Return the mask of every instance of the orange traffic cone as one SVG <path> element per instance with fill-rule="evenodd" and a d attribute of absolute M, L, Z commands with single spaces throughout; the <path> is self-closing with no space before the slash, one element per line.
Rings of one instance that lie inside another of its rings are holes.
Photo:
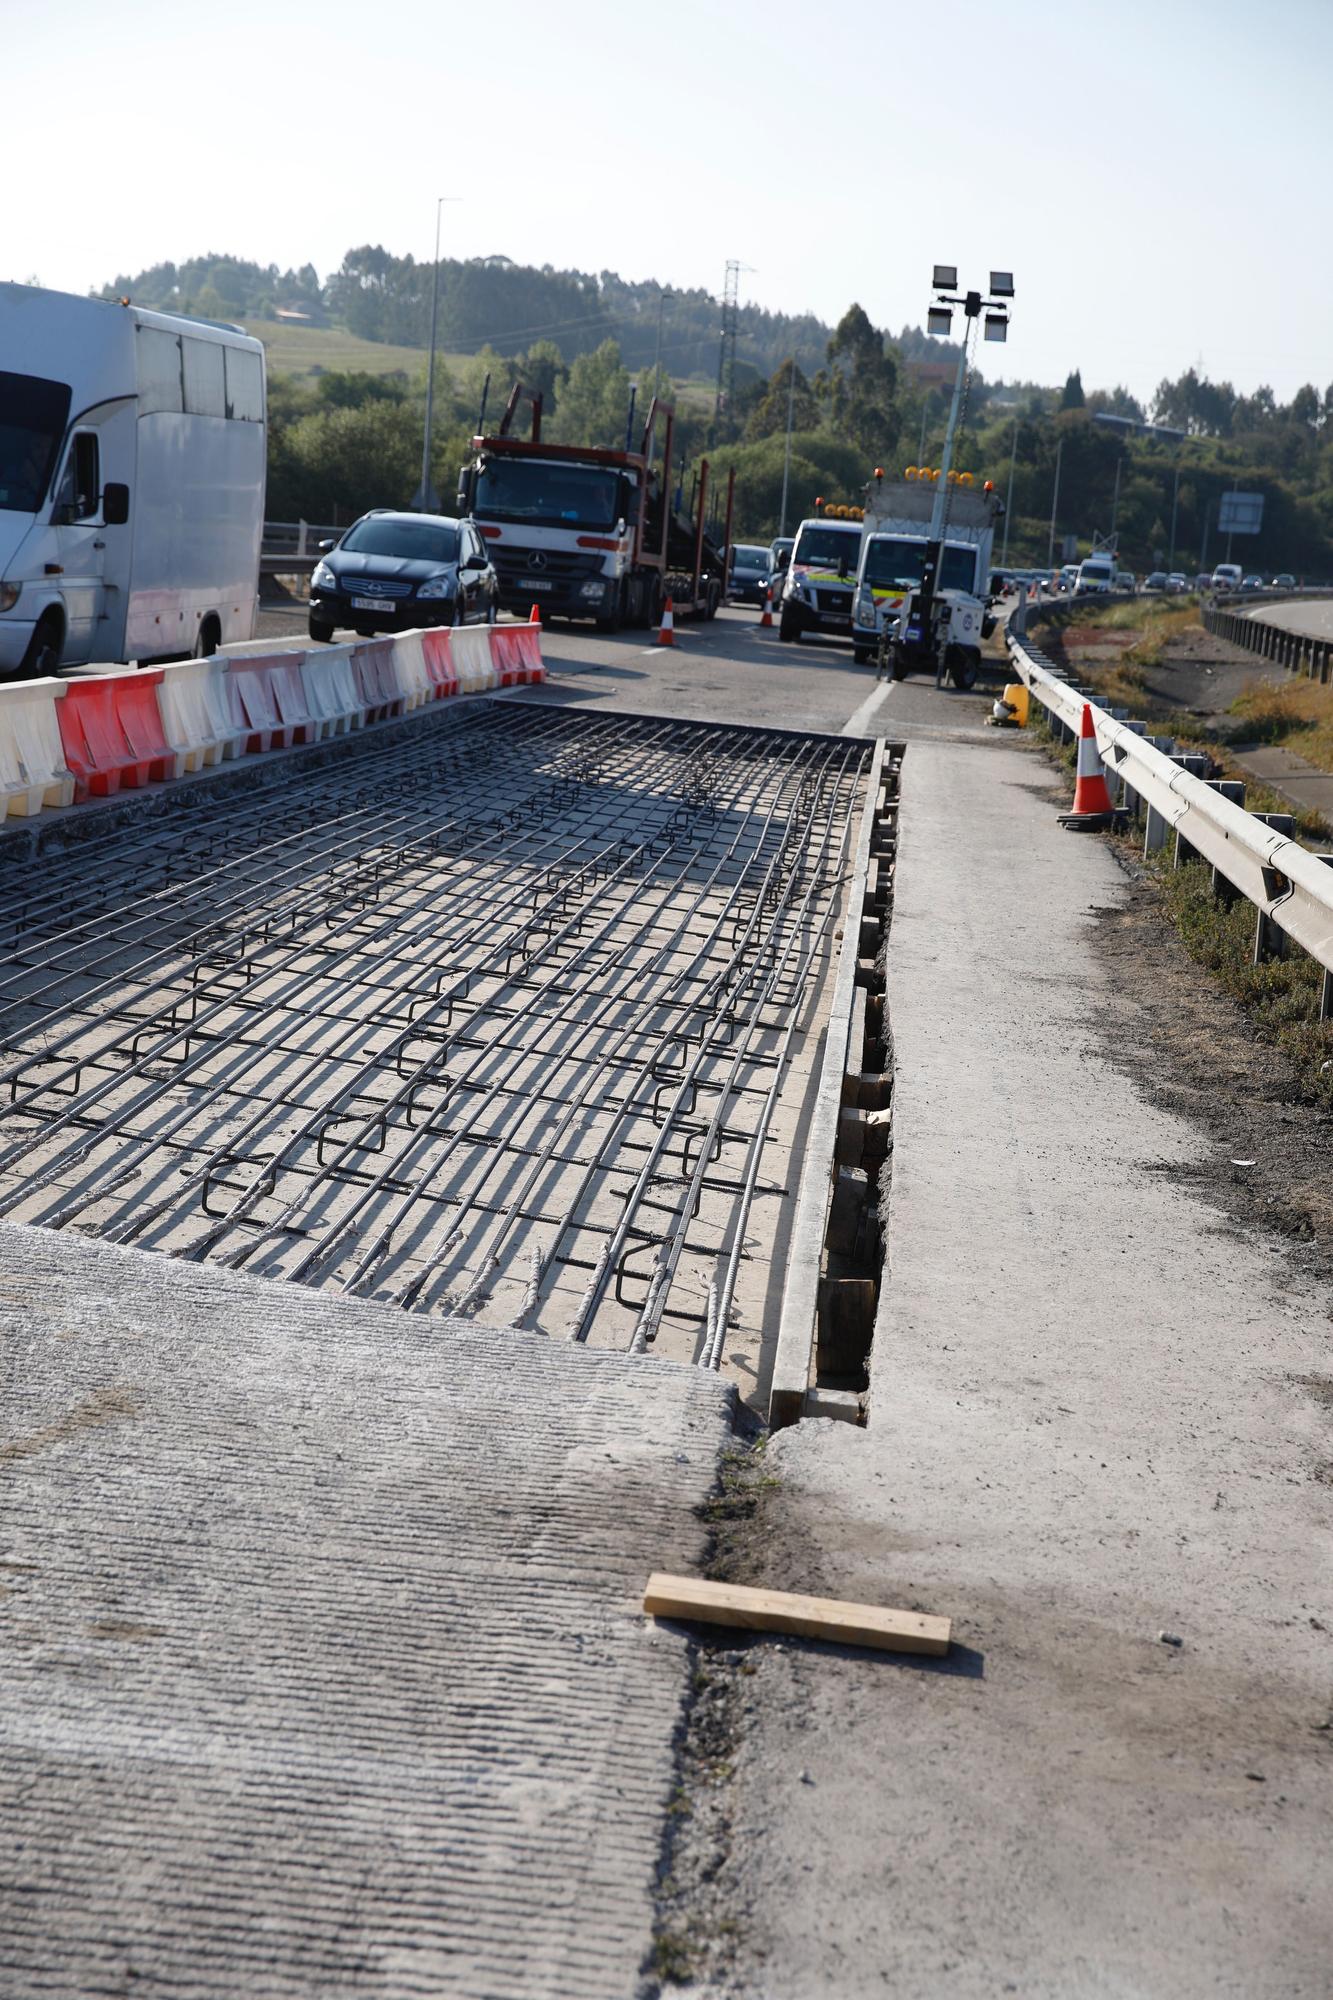
<path fill-rule="evenodd" d="M 771 628 L 774 622 L 772 614 L 772 589 L 771 584 L 766 590 L 760 624 L 760 628 Z"/>
<path fill-rule="evenodd" d="M 1098 748 L 1089 703 L 1083 705 L 1078 751 L 1075 793 L 1072 811 L 1059 817 L 1061 825 L 1079 830 L 1102 830 L 1113 826 L 1117 816 L 1111 798 Z"/>
<path fill-rule="evenodd" d="M 672 600 L 668 595 L 665 601 L 660 628 L 656 644 L 664 646 L 674 646 L 674 625 Z"/>
<path fill-rule="evenodd" d="M 538 604 L 534 602 L 531 607 L 529 620 L 529 624 L 540 627 L 541 621 L 540 608 Z"/>

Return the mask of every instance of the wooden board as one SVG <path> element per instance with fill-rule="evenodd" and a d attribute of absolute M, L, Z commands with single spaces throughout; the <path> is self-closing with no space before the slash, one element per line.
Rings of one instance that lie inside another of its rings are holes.
<path fill-rule="evenodd" d="M 952 1622 L 947 1618 L 901 1610 L 654 1573 L 649 1579 L 643 1602 L 644 1611 L 654 1616 L 788 1633 L 846 1644 L 938 1656 L 948 1652 Z"/>

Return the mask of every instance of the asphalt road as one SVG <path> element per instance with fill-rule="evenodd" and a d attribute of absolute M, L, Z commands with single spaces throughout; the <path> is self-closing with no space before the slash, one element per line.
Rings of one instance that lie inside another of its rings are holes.
<path fill-rule="evenodd" d="M 903 741 L 981 736 L 993 694 L 1008 676 L 999 660 L 987 668 L 973 692 L 936 688 L 928 677 L 896 683 L 878 678 L 873 668 L 854 665 L 849 643 L 834 639 L 781 644 L 775 629 L 761 630 L 757 611 L 728 607 L 712 623 L 679 623 L 673 647 L 659 646 L 647 632 L 601 636 L 590 626 L 557 622 L 543 633 L 543 650 L 552 679 L 546 688 L 531 691 L 532 699 L 549 700 L 553 695 L 585 705 L 607 705 L 632 714 L 669 714 L 692 720 L 765 723 L 801 730 L 884 736 Z M 257 641 L 304 637 L 306 625 L 298 610 L 260 613 Z"/>
<path fill-rule="evenodd" d="M 1329 598 L 1301 600 L 1282 604 L 1256 606 L 1244 614 L 1270 624 L 1323 639 L 1333 638 L 1333 597 Z"/>

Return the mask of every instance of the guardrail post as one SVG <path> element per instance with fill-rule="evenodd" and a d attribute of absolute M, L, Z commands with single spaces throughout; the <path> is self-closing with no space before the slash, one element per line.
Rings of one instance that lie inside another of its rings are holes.
<path fill-rule="evenodd" d="M 1210 764 L 1209 757 L 1193 754 L 1172 755 L 1171 761 L 1193 775 L 1206 779 Z M 1173 856 L 1173 867 L 1177 869 L 1189 862 L 1199 858 L 1197 850 L 1180 831 L 1177 826 Z"/>
<path fill-rule="evenodd" d="M 1323 972 L 1319 1016 L 1321 1022 L 1333 1018 L 1333 971 L 1325 967 Z M 1317 853 L 1314 858 L 1328 866 L 1333 866 L 1333 853 Z"/>
<path fill-rule="evenodd" d="M 1211 887 L 1214 898 L 1225 908 L 1230 909 L 1239 898 L 1240 892 L 1214 864 L 1211 871 Z M 1208 780 L 1209 788 L 1243 809 L 1245 798 L 1245 786 L 1242 781 Z"/>
<path fill-rule="evenodd" d="M 1260 906 L 1257 911 L 1253 963 L 1257 965 L 1270 960 L 1285 960 L 1288 954 L 1289 939 L 1276 919 Z M 1295 838 L 1295 815 L 1280 813 L 1255 813 L 1253 818 L 1289 838 Z"/>

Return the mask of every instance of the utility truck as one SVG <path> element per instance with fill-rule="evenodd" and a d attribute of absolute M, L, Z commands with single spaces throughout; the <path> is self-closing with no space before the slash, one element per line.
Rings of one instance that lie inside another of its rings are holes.
<path fill-rule="evenodd" d="M 659 623 L 667 596 L 675 613 L 712 618 L 726 593 L 735 473 L 729 479 L 722 539 L 708 532 L 709 462 L 702 460 L 688 506 L 680 487 L 673 492 L 674 408 L 654 399 L 637 440 L 632 395 L 623 450 L 547 443 L 542 439 L 542 396 L 515 384 L 496 434 L 475 436 L 458 485 L 458 513 L 475 517 L 497 573 L 502 607 L 525 615 L 535 603 L 546 613 L 594 620 L 601 631 Z M 529 437 L 513 435 L 513 421 L 523 401 L 532 410 Z"/>
<path fill-rule="evenodd" d="M 982 639 L 995 629 L 989 585 L 994 525 L 1003 508 L 988 485 L 977 489 L 964 474 L 947 491 L 942 540 L 934 544 L 929 536 L 937 489 L 932 481 L 920 476 L 887 483 L 879 473 L 867 489 L 853 612 L 853 657 L 862 664 L 874 657 L 898 679 L 925 668 L 963 688 L 972 686 L 980 664 Z"/>
<path fill-rule="evenodd" d="M 204 654 L 252 635 L 257 601 L 266 469 L 265 371 L 262 345 L 236 329 L 20 284 L 0 283 L 0 674 L 46 675 L 63 666 Z"/>

